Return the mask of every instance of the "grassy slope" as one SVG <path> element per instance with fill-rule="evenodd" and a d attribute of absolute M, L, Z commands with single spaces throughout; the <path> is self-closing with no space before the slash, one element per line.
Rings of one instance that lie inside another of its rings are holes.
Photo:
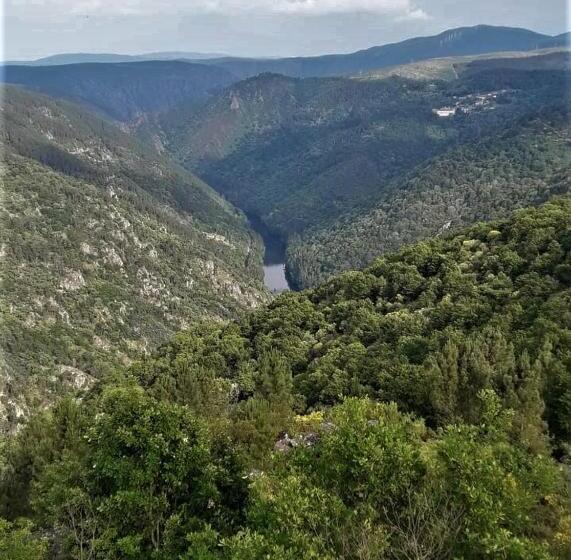
<path fill-rule="evenodd" d="M 536 63 L 543 69 L 548 63 L 552 69 L 561 69 L 569 65 L 569 51 L 562 49 L 542 49 L 532 53 L 523 51 L 508 52 L 456 57 L 437 58 L 375 70 L 355 76 L 359 79 L 383 79 L 394 76 L 418 80 L 454 80 L 464 73 L 474 70 L 481 63 L 489 66 L 492 60 L 504 67 L 524 67 L 528 69 L 533 69 Z M 540 59 L 534 59 L 537 55 Z"/>

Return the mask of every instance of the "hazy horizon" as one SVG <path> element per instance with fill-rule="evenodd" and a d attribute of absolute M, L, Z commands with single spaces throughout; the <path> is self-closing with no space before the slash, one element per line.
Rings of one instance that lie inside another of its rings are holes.
<path fill-rule="evenodd" d="M 6 0 L 4 7 L 4 29 L 3 60 L 30 60 L 58 54 L 85 53 L 135 55 L 167 51 L 226 54 L 233 56 L 271 57 L 308 56 L 332 53 L 345 53 L 423 35 L 434 35 L 451 28 L 484 24 L 526 28 L 541 33 L 555 35 L 566 32 L 570 27 L 565 0 L 546 0 L 540 5 L 534 0 L 506 0 L 500 5 L 492 0 L 475 2 L 446 0 L 258 0 L 194 0 L 191 7 L 181 0 L 128 0 L 118 3 L 107 0 L 39 0 L 31 4 L 25 0 Z"/>

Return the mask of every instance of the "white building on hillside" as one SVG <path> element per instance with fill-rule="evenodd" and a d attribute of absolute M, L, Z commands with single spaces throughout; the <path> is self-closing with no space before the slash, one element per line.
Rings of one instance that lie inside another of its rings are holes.
<path fill-rule="evenodd" d="M 449 117 L 455 115 L 457 107 L 443 107 L 439 109 L 433 109 L 433 112 L 440 117 Z"/>

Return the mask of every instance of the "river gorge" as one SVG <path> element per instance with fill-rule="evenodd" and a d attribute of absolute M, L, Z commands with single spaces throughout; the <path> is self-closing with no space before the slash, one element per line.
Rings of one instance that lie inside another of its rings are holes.
<path fill-rule="evenodd" d="M 257 217 L 252 215 L 247 215 L 252 228 L 263 240 L 265 249 L 264 256 L 264 282 L 267 288 L 274 293 L 279 293 L 291 289 L 287 279 L 286 272 L 285 258 L 286 246 L 282 238 L 273 231 Z"/>

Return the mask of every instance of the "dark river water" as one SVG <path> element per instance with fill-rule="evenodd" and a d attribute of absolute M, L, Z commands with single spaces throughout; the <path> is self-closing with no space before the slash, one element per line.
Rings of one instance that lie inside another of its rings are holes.
<path fill-rule="evenodd" d="M 286 277 L 285 264 L 285 256 L 286 246 L 283 240 L 273 232 L 256 216 L 247 215 L 251 226 L 262 238 L 265 246 L 264 263 L 264 283 L 273 293 L 279 293 L 291 289 Z"/>

